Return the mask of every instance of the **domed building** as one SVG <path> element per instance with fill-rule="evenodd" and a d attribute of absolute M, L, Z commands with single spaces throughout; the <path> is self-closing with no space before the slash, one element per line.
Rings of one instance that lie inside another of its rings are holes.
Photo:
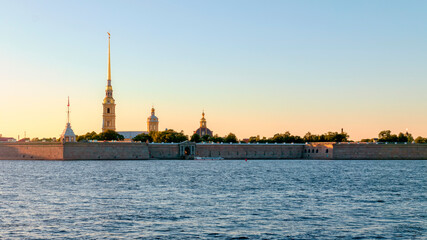
<path fill-rule="evenodd" d="M 150 115 L 147 119 L 147 131 L 150 132 L 158 132 L 159 120 L 155 115 L 155 110 L 153 107 L 151 110 L 151 117 Z"/>
<path fill-rule="evenodd" d="M 205 118 L 205 114 L 203 110 L 202 115 L 202 119 L 200 121 L 200 128 L 193 132 L 196 133 L 201 136 L 210 135 L 208 136 L 213 136 L 213 132 L 209 129 L 207 127 L 207 122 Z"/>

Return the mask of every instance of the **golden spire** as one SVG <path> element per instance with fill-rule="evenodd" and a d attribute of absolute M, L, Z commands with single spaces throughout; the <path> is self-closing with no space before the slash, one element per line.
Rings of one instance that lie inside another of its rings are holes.
<path fill-rule="evenodd" d="M 107 80 L 109 80 L 109 86 L 111 82 L 111 69 L 110 54 L 110 33 L 108 32 L 107 31 L 108 35 L 108 41 L 109 39 L 108 44 L 108 76 Z"/>
<path fill-rule="evenodd" d="M 70 111 L 69 112 L 70 106 L 70 102 L 69 97 L 68 95 L 68 99 L 67 112 L 67 123 L 69 124 L 70 123 L 69 119 Z"/>

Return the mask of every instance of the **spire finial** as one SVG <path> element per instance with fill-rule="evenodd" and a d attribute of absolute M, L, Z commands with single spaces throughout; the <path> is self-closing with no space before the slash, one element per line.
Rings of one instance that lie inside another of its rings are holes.
<path fill-rule="evenodd" d="M 110 80 L 108 82 L 110 86 L 111 80 L 111 68 L 110 53 L 110 34 L 111 33 L 107 32 L 108 36 L 108 79 L 106 80 Z"/>
<path fill-rule="evenodd" d="M 70 104 L 69 95 L 68 97 L 67 112 L 67 123 L 69 124 L 70 123 L 69 119 L 69 115 L 70 111 L 69 112 Z"/>

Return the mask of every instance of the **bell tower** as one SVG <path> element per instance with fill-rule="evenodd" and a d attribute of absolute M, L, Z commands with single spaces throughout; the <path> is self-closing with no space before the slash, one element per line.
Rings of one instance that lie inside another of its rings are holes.
<path fill-rule="evenodd" d="M 113 91 L 111 83 L 111 71 L 110 50 L 110 33 L 108 33 L 108 74 L 106 90 L 105 89 L 106 95 L 103 101 L 103 116 L 102 131 L 104 132 L 108 130 L 112 130 L 114 131 L 116 130 L 115 123 L 115 105 L 116 107 L 115 101 L 113 97 Z"/>
<path fill-rule="evenodd" d="M 200 121 L 200 128 L 205 128 L 206 130 L 207 126 L 207 122 L 205 118 L 205 114 L 203 110 L 202 115 L 202 119 Z"/>
<path fill-rule="evenodd" d="M 151 110 L 151 114 L 147 119 L 147 131 L 150 132 L 158 132 L 159 120 L 155 115 L 155 110 L 153 106 Z"/>

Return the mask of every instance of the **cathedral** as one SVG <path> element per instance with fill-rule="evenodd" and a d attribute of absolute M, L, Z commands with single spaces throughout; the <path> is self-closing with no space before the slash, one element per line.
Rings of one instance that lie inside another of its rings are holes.
<path fill-rule="evenodd" d="M 107 130 L 111 130 L 116 131 L 115 100 L 113 97 L 113 89 L 111 83 L 111 73 L 110 40 L 111 36 L 108 32 L 108 68 L 107 85 L 105 91 L 105 97 L 102 104 L 103 106 L 103 115 L 102 128 L 102 132 L 106 132 Z M 151 114 L 147 120 L 147 131 L 119 131 L 118 133 L 122 135 L 127 139 L 131 139 L 137 135 L 142 133 L 157 132 L 159 128 L 159 119 L 155 115 L 155 108 L 151 108 Z"/>
<path fill-rule="evenodd" d="M 108 73 L 106 91 L 105 89 L 106 95 L 103 101 L 103 114 L 102 131 L 105 132 L 108 130 L 112 130 L 114 131 L 116 130 L 115 121 L 116 118 L 115 113 L 115 105 L 116 107 L 115 101 L 113 97 L 113 91 L 111 83 L 111 71 L 110 50 L 110 33 L 108 33 Z"/>
<path fill-rule="evenodd" d="M 207 127 L 207 122 L 205 118 L 205 114 L 203 110 L 202 115 L 202 119 L 200 121 L 200 128 L 193 132 L 196 133 L 201 136 L 210 135 L 208 136 L 213 136 L 213 132 L 209 129 Z"/>

